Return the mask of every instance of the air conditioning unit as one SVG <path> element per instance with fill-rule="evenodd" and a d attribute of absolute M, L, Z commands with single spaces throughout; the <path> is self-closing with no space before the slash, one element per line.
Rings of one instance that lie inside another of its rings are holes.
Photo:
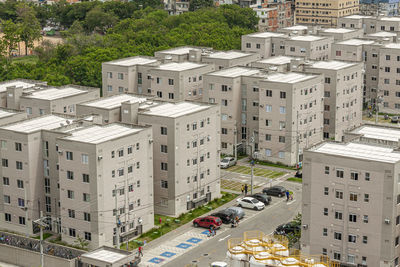
<path fill-rule="evenodd" d="M 63 151 L 62 150 L 58 150 L 58 152 L 61 156 L 63 153 Z"/>
<path fill-rule="evenodd" d="M 154 141 L 151 139 L 149 139 L 149 144 L 152 144 Z"/>
<path fill-rule="evenodd" d="M 385 219 L 384 222 L 385 220 L 385 224 L 390 224 L 390 219 Z"/>
<path fill-rule="evenodd" d="M 259 105 L 261 109 L 262 108 L 265 106 L 261 104 Z"/>
<path fill-rule="evenodd" d="M 303 224 L 302 227 L 305 231 L 306 230 L 308 229 L 308 224 Z"/>
<path fill-rule="evenodd" d="M 231 91 L 233 89 L 230 87 L 228 87 L 228 90 Z"/>
<path fill-rule="evenodd" d="M 101 160 L 103 158 L 101 154 L 99 157 L 98 155 L 98 160 Z"/>

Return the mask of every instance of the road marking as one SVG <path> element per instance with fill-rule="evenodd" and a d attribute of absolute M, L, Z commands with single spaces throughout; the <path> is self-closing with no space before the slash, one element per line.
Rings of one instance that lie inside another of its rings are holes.
<path fill-rule="evenodd" d="M 232 236 L 230 234 L 224 237 L 219 239 L 218 241 L 220 242 L 224 240 L 230 236 Z"/>
<path fill-rule="evenodd" d="M 286 204 L 286 205 L 290 205 L 294 203 L 295 202 L 297 201 L 295 200 L 287 203 Z"/>

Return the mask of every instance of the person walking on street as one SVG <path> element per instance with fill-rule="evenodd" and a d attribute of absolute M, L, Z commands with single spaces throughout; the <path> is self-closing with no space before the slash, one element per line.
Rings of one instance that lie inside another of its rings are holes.
<path fill-rule="evenodd" d="M 287 201 L 289 201 L 290 193 L 287 189 L 286 193 Z"/>
<path fill-rule="evenodd" d="M 242 195 L 244 193 L 244 189 L 245 187 L 242 183 L 241 189 Z"/>
<path fill-rule="evenodd" d="M 141 246 L 139 246 L 138 251 L 138 255 L 143 257 L 143 252 L 142 254 L 143 247 Z"/>
<path fill-rule="evenodd" d="M 237 215 L 235 218 L 235 227 L 237 227 L 239 223 L 239 218 Z"/>
<path fill-rule="evenodd" d="M 245 194 L 246 195 L 247 195 L 248 189 L 247 183 L 244 188 Z"/>

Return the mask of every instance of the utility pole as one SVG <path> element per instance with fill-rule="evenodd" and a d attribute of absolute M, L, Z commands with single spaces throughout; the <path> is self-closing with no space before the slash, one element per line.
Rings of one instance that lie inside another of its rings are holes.
<path fill-rule="evenodd" d="M 40 247 L 41 263 L 41 267 L 44 267 L 44 261 L 43 244 L 43 228 L 48 227 L 47 223 L 45 221 L 46 217 L 43 217 L 43 211 L 40 211 L 40 218 L 34 221 L 34 223 L 38 224 L 40 228 Z"/>
<path fill-rule="evenodd" d="M 298 126 L 299 122 L 299 113 L 297 110 L 296 130 L 296 166 L 299 162 L 299 141 L 300 143 L 299 132 Z"/>
<path fill-rule="evenodd" d="M 237 129 L 235 126 L 234 133 L 234 139 L 235 137 L 234 141 L 235 139 L 234 143 L 235 141 L 234 146 L 234 155 L 236 163 L 237 161 Z"/>
<path fill-rule="evenodd" d="M 253 131 L 253 135 L 250 139 L 252 145 L 250 146 L 251 150 L 251 184 L 250 191 L 252 195 L 253 193 L 253 184 L 254 168 L 254 159 L 253 154 L 254 154 L 253 150 L 253 146 L 255 141 L 254 133 Z"/>
<path fill-rule="evenodd" d="M 120 248 L 119 235 L 119 220 L 118 209 L 117 192 L 117 185 L 115 185 L 115 190 L 114 188 L 115 196 L 115 202 L 116 218 L 116 245 L 118 249 Z"/>

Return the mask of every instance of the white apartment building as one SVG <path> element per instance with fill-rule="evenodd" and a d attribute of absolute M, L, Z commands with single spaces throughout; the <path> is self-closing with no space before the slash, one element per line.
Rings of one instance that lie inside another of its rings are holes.
<path fill-rule="evenodd" d="M 160 63 L 156 58 L 138 56 L 136 57 L 130 57 L 102 63 L 102 88 L 103 96 L 108 96 L 118 94 L 126 93 L 151 94 L 150 86 L 151 80 L 149 70 L 160 65 Z"/>
<path fill-rule="evenodd" d="M 27 118 L 27 114 L 25 112 L 21 112 L 13 110 L 4 109 L 0 109 L 0 125 L 4 125 L 19 121 L 23 120 Z"/>
<path fill-rule="evenodd" d="M 170 63 L 162 64 L 158 67 L 150 70 L 151 81 L 150 83 L 151 91 L 150 95 L 156 97 L 161 100 L 177 101 L 188 100 L 197 100 L 202 98 L 203 90 L 203 75 L 214 70 L 214 65 L 202 64 L 191 62 L 172 62 Z"/>
<path fill-rule="evenodd" d="M 365 51 L 367 46 L 373 44 L 374 42 L 373 40 L 357 39 L 349 39 L 343 41 L 337 42 L 332 44 L 331 59 L 336 60 L 356 62 L 363 62 L 368 54 L 366 55 Z"/>
<path fill-rule="evenodd" d="M 256 61 L 251 64 L 252 67 L 259 68 L 271 71 L 282 72 L 286 72 L 290 71 L 290 67 L 291 63 L 295 61 L 299 61 L 303 62 L 304 58 L 284 56 L 274 56 L 276 57 L 272 57 L 263 59 Z"/>
<path fill-rule="evenodd" d="M 238 51 L 230 50 L 232 51 L 225 51 L 210 53 L 202 56 L 202 62 L 205 63 L 214 65 L 215 70 L 237 66 L 249 66 L 253 62 L 260 59 L 260 54 L 256 53 L 249 53 Z"/>
<path fill-rule="evenodd" d="M 11 104 L 15 101 L 11 101 L 12 103 L 7 103 L 7 101 L 10 97 L 8 95 L 9 93 L 13 93 L 14 91 L 18 92 L 18 96 L 22 94 L 22 90 L 23 91 L 27 90 L 28 92 L 32 87 L 39 86 L 43 86 L 47 83 L 40 81 L 21 79 L 14 79 L 16 80 L 11 80 L 0 82 L 0 107 L 4 108 L 15 109 L 19 109 Z M 13 100 L 13 97 L 10 98 Z"/>
<path fill-rule="evenodd" d="M 331 45 L 333 42 L 333 37 L 328 37 L 309 35 L 305 35 L 303 36 L 295 36 L 288 38 L 285 42 L 285 50 L 284 55 L 288 56 L 299 57 L 304 57 L 308 59 L 315 60 L 326 60 L 330 58 L 331 50 Z"/>
<path fill-rule="evenodd" d="M 363 29 L 357 29 L 337 28 L 327 28 L 319 30 L 318 31 L 318 36 L 322 36 L 333 37 L 335 42 L 340 41 L 357 38 L 362 38 L 364 34 L 364 33 Z"/>
<path fill-rule="evenodd" d="M 220 171 L 219 167 L 220 155 L 220 110 L 219 106 L 185 102 L 179 103 L 163 103 L 143 109 L 138 115 L 138 123 L 152 125 L 154 142 L 153 144 L 154 202 L 155 213 L 173 216 L 177 216 L 220 196 Z"/>
<path fill-rule="evenodd" d="M 241 47 L 242 51 L 256 53 L 260 54 L 261 58 L 266 58 L 277 55 L 284 55 L 284 40 L 288 38 L 288 36 L 282 33 L 266 32 L 257 32 L 259 33 L 254 33 L 246 35 L 242 35 L 241 42 Z"/>
<path fill-rule="evenodd" d="M 66 132 L 64 136 L 57 139 L 59 158 L 59 176 L 62 229 L 62 240 L 72 244 L 77 240 L 78 236 L 88 241 L 91 249 L 106 245 L 111 246 L 116 245 L 116 235 L 122 242 L 151 229 L 154 225 L 153 194 L 153 154 L 152 131 L 151 127 L 140 127 L 114 123 L 108 125 L 100 126 L 96 125 L 80 128 Z"/>
<path fill-rule="evenodd" d="M 305 65 L 305 71 L 311 73 L 318 73 L 324 75 L 324 99 L 323 108 L 324 112 L 323 121 L 324 126 L 323 135 L 324 139 L 332 139 L 340 142 L 345 132 L 352 128 L 360 126 L 362 122 L 363 78 L 363 63 L 351 63 L 340 61 L 321 61 L 315 62 L 309 65 Z"/>
<path fill-rule="evenodd" d="M 301 248 L 304 253 L 311 254 L 323 254 L 345 266 L 395 266 L 399 265 L 400 245 L 399 228 L 400 220 L 399 205 L 400 201 L 399 180 L 400 175 L 398 166 L 400 162 L 400 154 L 396 148 L 391 147 L 388 143 L 398 143 L 400 132 L 398 128 L 393 128 L 366 126 L 355 130 L 352 135 L 361 135 L 361 140 L 345 143 L 323 143 L 311 148 L 305 152 L 303 168 L 303 188 Z"/>

